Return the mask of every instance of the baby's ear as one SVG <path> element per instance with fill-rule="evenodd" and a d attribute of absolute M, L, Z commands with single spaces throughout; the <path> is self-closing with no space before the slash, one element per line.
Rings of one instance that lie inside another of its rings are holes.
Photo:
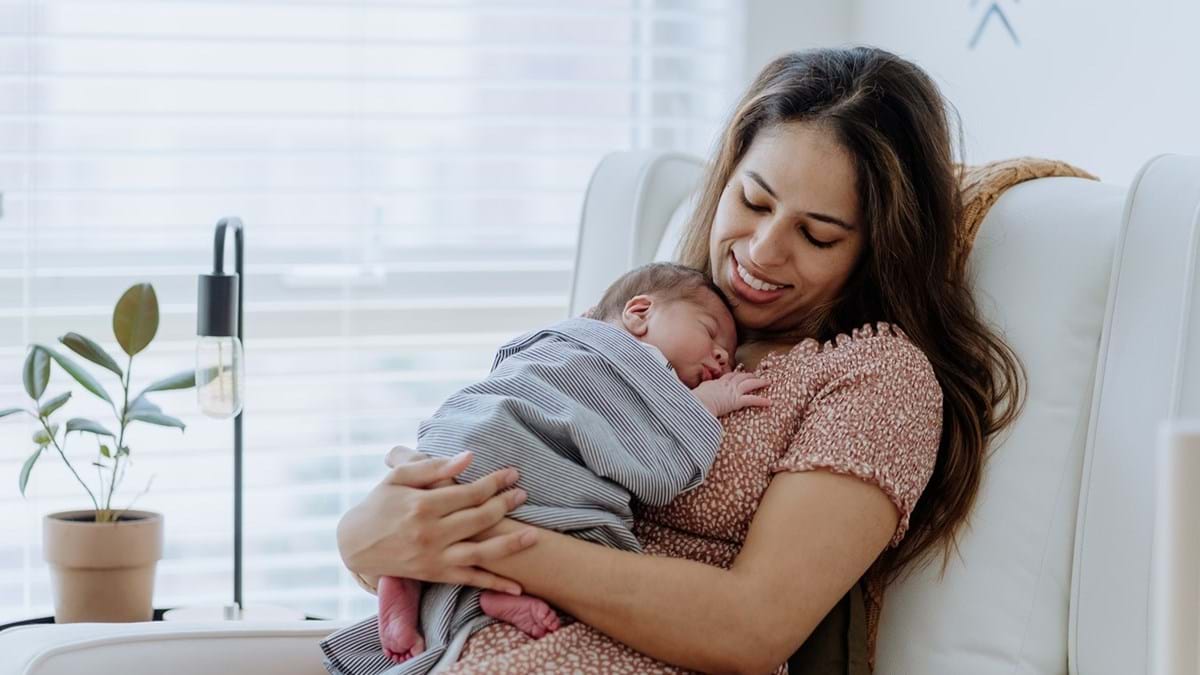
<path fill-rule="evenodd" d="M 622 312 L 621 319 L 625 329 L 634 336 L 639 338 L 646 334 L 648 327 L 648 320 L 654 300 L 648 295 L 640 294 L 628 300 Z"/>

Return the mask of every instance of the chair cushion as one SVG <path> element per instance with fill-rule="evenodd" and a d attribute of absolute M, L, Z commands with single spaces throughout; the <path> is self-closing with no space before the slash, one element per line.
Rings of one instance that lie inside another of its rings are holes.
<path fill-rule="evenodd" d="M 1068 619 L 1075 519 L 1094 377 L 1115 244 L 1121 221 L 1125 194 L 1121 187 L 1074 178 L 1044 178 L 1013 187 L 998 200 L 981 226 L 968 267 L 982 314 L 999 328 L 1024 365 L 1028 381 L 1026 407 L 1016 423 L 992 443 L 978 500 L 960 542 L 961 558 L 955 558 L 940 581 L 941 559 L 891 586 L 885 595 L 877 653 L 877 675 L 920 673 L 971 673 L 975 675 L 1067 672 Z"/>
<path fill-rule="evenodd" d="M 994 442 L 970 525 L 960 539 L 960 553 L 939 581 L 940 560 L 892 585 L 886 593 L 877 646 L 876 675 L 907 675 L 913 673 L 971 673 L 975 675 L 1067 672 L 1067 636 L 1074 525 L 1093 381 L 1113 257 L 1125 193 L 1120 187 L 1076 178 L 1044 178 L 1012 187 L 997 201 L 980 227 L 968 269 L 983 316 L 1000 330 L 1025 366 L 1028 382 L 1026 407 L 1019 420 Z M 695 201 L 695 194 L 674 211 L 655 260 L 669 260 Z"/>

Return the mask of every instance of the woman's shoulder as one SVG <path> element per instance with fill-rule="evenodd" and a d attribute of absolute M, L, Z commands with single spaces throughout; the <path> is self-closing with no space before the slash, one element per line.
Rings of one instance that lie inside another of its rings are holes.
<path fill-rule="evenodd" d="M 807 395 L 795 435 L 784 454 L 775 462 L 772 472 L 822 469 L 855 476 L 879 486 L 898 508 L 901 518 L 891 543 L 898 544 L 907 529 L 909 517 L 935 468 L 942 427 L 942 392 L 927 356 L 895 325 L 877 321 L 823 343 L 814 342 L 805 348 L 809 360 L 797 362 L 792 375 L 805 385 Z"/>
<path fill-rule="evenodd" d="M 784 364 L 794 376 L 829 381 L 859 373 L 885 374 L 909 386 L 938 386 L 931 362 L 922 350 L 914 344 L 900 326 L 891 322 L 878 321 L 865 323 L 847 333 L 839 333 L 833 338 L 822 342 L 812 338 L 806 339 L 787 352 L 772 355 L 765 360 Z"/>

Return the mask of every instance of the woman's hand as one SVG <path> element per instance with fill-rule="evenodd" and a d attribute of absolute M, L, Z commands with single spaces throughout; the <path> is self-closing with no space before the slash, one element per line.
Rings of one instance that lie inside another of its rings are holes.
<path fill-rule="evenodd" d="M 475 542 L 471 538 L 491 528 L 525 500 L 523 489 L 496 494 L 517 481 L 516 469 L 498 470 L 470 484 L 458 485 L 452 480 L 468 466 L 472 457 L 468 451 L 452 458 L 420 459 L 408 448 L 396 447 L 388 455 L 388 465 L 397 464 L 386 478 L 340 520 L 337 530 L 339 551 L 347 567 L 358 574 L 373 576 L 392 575 L 438 583 L 455 583 L 517 594 L 521 592 L 520 584 L 482 569 L 481 564 L 509 556 L 534 544 L 537 532 L 528 528 Z"/>
<path fill-rule="evenodd" d="M 385 457 L 385 464 L 388 468 L 393 469 L 403 464 L 414 462 L 420 460 L 426 460 L 431 459 L 429 455 L 424 454 L 402 445 L 397 445 L 390 450 Z M 443 483 L 455 484 L 452 479 L 446 479 Z"/>

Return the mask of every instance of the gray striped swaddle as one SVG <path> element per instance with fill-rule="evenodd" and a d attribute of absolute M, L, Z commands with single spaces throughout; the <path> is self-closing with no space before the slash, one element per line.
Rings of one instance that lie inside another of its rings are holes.
<path fill-rule="evenodd" d="M 525 502 L 509 514 L 518 520 L 624 550 L 642 551 L 632 531 L 631 499 L 658 507 L 703 483 L 720 444 L 721 426 L 664 362 L 623 329 L 597 320 L 573 318 L 521 335 L 498 350 L 488 377 L 453 394 L 418 430 L 418 450 L 432 456 L 452 456 L 467 448 L 476 456 L 457 482 L 470 482 L 502 467 L 517 467 L 521 475 L 517 485 L 529 494 Z M 446 584 L 425 584 L 420 610 L 420 624 L 427 650 L 401 664 L 394 664 L 382 653 L 375 616 L 334 633 L 321 643 L 328 670 L 336 675 L 428 674 L 446 650 L 449 640 L 465 628 L 470 633 L 496 621 L 481 612 L 478 588 Z"/>

